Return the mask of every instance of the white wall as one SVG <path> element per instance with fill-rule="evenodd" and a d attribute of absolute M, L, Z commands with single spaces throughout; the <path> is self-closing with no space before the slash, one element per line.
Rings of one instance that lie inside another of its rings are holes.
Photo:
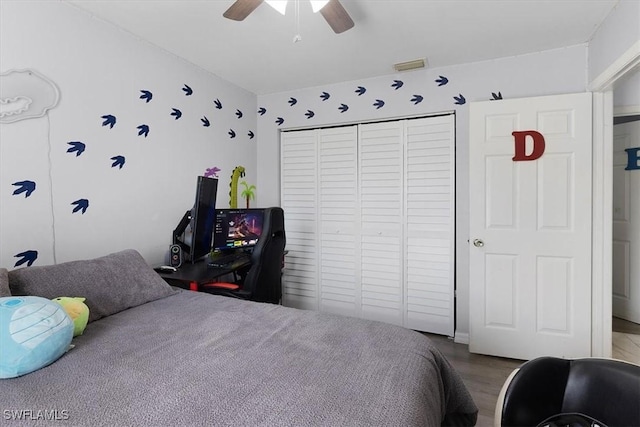
<path fill-rule="evenodd" d="M 589 42 L 588 51 L 589 59 L 588 63 L 589 75 L 589 82 L 591 82 L 607 70 L 614 62 L 633 49 L 637 52 L 640 48 L 640 0 L 621 0 L 610 13 Z"/>
<path fill-rule="evenodd" d="M 459 66 L 408 72 L 381 77 L 258 97 L 258 107 L 267 111 L 258 117 L 259 142 L 258 147 L 258 183 L 262 190 L 258 196 L 261 205 L 280 205 L 279 160 L 279 130 L 302 127 L 316 127 L 450 111 L 456 111 L 457 227 L 457 326 L 456 335 L 468 334 L 469 282 L 469 267 L 468 244 L 469 234 L 468 119 L 468 102 L 492 99 L 492 93 L 501 93 L 503 99 L 580 92 L 586 91 L 587 63 L 587 45 L 579 45 L 561 49 Z M 454 97 L 464 96 L 466 103 L 458 106 Z M 449 83 L 441 86 L 435 81 L 445 76 Z M 411 102 L 416 94 L 424 97 L 421 103 Z M 392 86 L 395 80 L 403 81 L 403 86 L 397 89 Z M 359 85 L 367 89 L 361 96 L 355 92 Z M 378 100 L 385 101 L 384 106 L 378 109 L 373 105 Z M 343 103 L 350 108 L 344 113 L 338 109 Z M 324 91 L 331 96 L 326 101 L 320 97 Z M 278 116 L 285 120 L 279 127 L 275 122 Z M 297 100 L 296 105 L 290 106 L 290 97 Z M 315 114 L 312 118 L 306 118 L 309 110 Z"/>
<path fill-rule="evenodd" d="M 616 83 L 613 93 L 614 97 L 614 107 L 624 109 L 632 108 L 636 115 L 640 110 L 640 71 L 636 71 L 627 76 L 626 76 L 618 83 Z"/>
<path fill-rule="evenodd" d="M 55 82 L 61 94 L 60 103 L 44 117 L 0 125 L 0 266 L 12 268 L 22 257 L 16 255 L 26 251 L 37 251 L 36 265 L 95 257 L 126 248 L 136 248 L 152 264 L 162 263 L 170 241 L 170 233 L 186 210 L 194 204 L 196 176 L 215 166 L 219 168 L 218 206 L 228 207 L 228 188 L 233 168 L 240 164 L 247 169 L 247 183 L 256 184 L 256 138 L 250 139 L 247 133 L 256 131 L 255 96 L 74 7 L 60 2 L 27 2 L 3 0 L 0 4 L 0 73 L 15 69 L 33 69 Z M 36 181 L 36 190 L 28 197 L 12 194 L 18 187 L 14 184 L 24 180 Z M 82 141 L 87 148 L 80 156 L 67 152 L 71 141 Z M 73 202 L 82 198 L 90 200 L 87 211 L 73 213 Z M 112 129 L 102 125 L 102 115 L 116 115 L 117 122 Z M 112 167 L 111 156 L 125 156 L 123 169 Z M 138 136 L 137 125 L 146 124 L 151 128 L 148 137 Z M 141 90 L 150 90 L 154 96 L 148 104 L 140 98 Z M 182 111 L 182 117 L 177 121 L 171 114 L 173 107 Z M 183 90 L 185 83 L 194 90 L 189 97 Z M 201 119 L 205 116 L 211 121 L 210 127 L 204 127 Z M 222 109 L 215 108 L 215 99 L 222 101 Z M 237 118 L 236 109 L 244 113 L 243 118 Z M 236 138 L 230 138 L 230 128 L 236 132 Z"/>

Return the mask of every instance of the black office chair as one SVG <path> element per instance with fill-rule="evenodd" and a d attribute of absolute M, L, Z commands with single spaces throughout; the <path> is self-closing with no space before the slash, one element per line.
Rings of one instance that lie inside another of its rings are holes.
<path fill-rule="evenodd" d="M 263 230 L 251 255 L 251 264 L 243 279 L 235 283 L 217 282 L 201 285 L 199 290 L 208 293 L 227 296 L 261 302 L 279 304 L 282 296 L 282 279 L 281 281 L 284 252 L 286 241 L 284 222 L 284 213 L 281 207 L 265 208 L 264 215 Z"/>
<path fill-rule="evenodd" d="M 494 426 L 568 426 L 572 427 L 593 426 L 607 427 L 622 426 L 640 426 L 640 366 L 622 361 L 611 359 L 588 358 L 571 360 L 549 357 L 541 357 L 527 362 L 513 372 L 504 385 L 497 402 L 494 420 Z"/>

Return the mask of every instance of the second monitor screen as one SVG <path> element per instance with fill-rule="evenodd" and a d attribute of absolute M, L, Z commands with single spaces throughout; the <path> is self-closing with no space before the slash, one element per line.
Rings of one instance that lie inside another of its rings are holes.
<path fill-rule="evenodd" d="M 263 224 L 263 209 L 218 209 L 216 212 L 216 221 L 214 233 L 214 247 L 221 250 L 228 249 L 237 249 L 254 246 L 257 242 L 262 232 Z"/>

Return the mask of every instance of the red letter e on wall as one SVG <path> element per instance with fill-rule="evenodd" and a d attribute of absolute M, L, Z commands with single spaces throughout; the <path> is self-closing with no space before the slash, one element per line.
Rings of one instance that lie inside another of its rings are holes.
<path fill-rule="evenodd" d="M 515 143 L 515 154 L 512 160 L 515 161 L 528 161 L 535 160 L 541 157 L 545 149 L 545 141 L 542 134 L 533 130 L 526 131 L 516 131 L 512 132 Z M 527 136 L 531 136 L 533 143 L 533 149 L 529 155 L 526 154 L 526 140 Z"/>

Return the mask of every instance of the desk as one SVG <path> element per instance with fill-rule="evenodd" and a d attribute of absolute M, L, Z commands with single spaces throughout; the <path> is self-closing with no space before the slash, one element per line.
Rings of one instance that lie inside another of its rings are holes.
<path fill-rule="evenodd" d="M 194 263 L 185 263 L 175 272 L 156 271 L 168 284 L 188 289 L 195 291 L 199 290 L 200 285 L 213 282 L 216 279 L 222 276 L 233 273 L 243 268 L 248 267 L 251 263 L 251 258 L 248 256 L 223 267 L 216 267 L 212 266 L 206 261 L 201 261 Z"/>

